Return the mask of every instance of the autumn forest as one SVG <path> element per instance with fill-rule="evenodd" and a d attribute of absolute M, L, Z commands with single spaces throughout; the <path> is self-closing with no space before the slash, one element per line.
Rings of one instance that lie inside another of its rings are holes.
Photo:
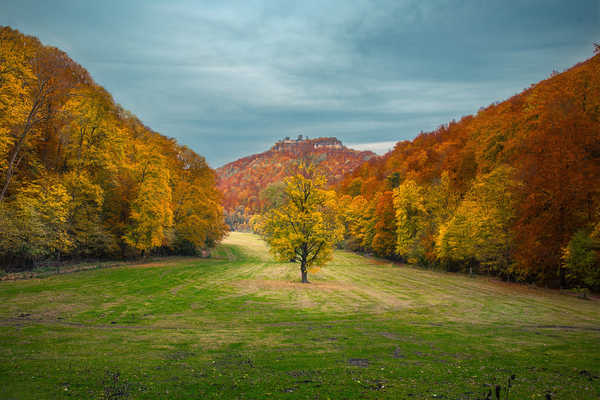
<path fill-rule="evenodd" d="M 344 148 L 332 150 L 327 158 L 322 147 L 314 149 L 311 140 L 300 141 L 293 149 L 280 149 L 276 146 L 268 152 L 231 163 L 219 169 L 221 186 L 226 198 L 225 208 L 230 226 L 247 229 L 252 215 L 263 213 L 281 203 L 281 175 L 293 170 L 293 161 L 299 159 L 319 165 L 337 194 L 338 211 L 345 227 L 344 240 L 338 243 L 340 247 L 382 257 L 449 271 L 496 275 L 506 280 L 559 287 L 600 288 L 600 54 L 562 73 L 558 73 L 503 102 L 484 107 L 475 115 L 451 122 L 430 133 L 422 133 L 412 141 L 399 141 L 393 150 L 381 157 L 366 153 L 358 154 L 364 161 L 340 178 L 331 173 L 332 165 L 343 168 L 356 153 Z"/>
<path fill-rule="evenodd" d="M 421 134 L 412 141 L 399 142 L 389 154 L 361 165 L 343 180 L 338 189 L 346 215 L 348 246 L 354 249 L 454 271 L 490 273 L 511 280 L 562 286 L 600 288 L 600 133 L 600 53 L 562 73 L 558 73 L 506 101 L 483 108 L 475 115 L 453 121 L 433 132 Z"/>
<path fill-rule="evenodd" d="M 199 154 L 143 125 L 135 116 L 114 102 L 110 94 L 95 83 L 86 70 L 58 49 L 42 45 L 38 40 L 5 26 L 1 32 L 0 152 L 2 167 L 0 202 L 0 258 L 6 270 L 28 268 L 47 262 L 96 258 L 128 258 L 156 254 L 204 254 L 222 239 L 228 229 L 250 229 L 250 218 L 280 204 L 282 178 L 292 174 L 298 160 L 318 165 L 337 197 L 337 212 L 346 229 L 339 247 L 420 265 L 452 271 L 497 275 L 503 279 L 561 287 L 600 288 L 600 54 L 545 80 L 503 102 L 481 108 L 479 112 L 408 141 L 398 142 L 393 150 L 383 156 L 348 149 L 335 139 L 284 139 L 266 153 L 240 160 L 213 171 Z"/>
<path fill-rule="evenodd" d="M 132 114 L 115 103 L 110 94 L 94 82 L 85 69 L 73 61 L 61 50 L 43 45 L 35 38 L 24 35 L 8 27 L 3 27 L 0 32 L 0 165 L 1 169 L 0 216 L 0 263 L 7 269 L 30 268 L 36 264 L 64 259 L 139 257 L 150 253 L 173 254 L 196 254 L 211 247 L 222 238 L 226 231 L 224 223 L 220 195 L 215 186 L 215 173 L 208 166 L 202 156 L 145 126 Z"/>

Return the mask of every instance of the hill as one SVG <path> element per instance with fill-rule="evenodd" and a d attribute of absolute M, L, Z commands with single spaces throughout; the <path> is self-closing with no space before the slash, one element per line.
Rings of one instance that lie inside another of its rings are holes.
<path fill-rule="evenodd" d="M 262 210 L 265 200 L 260 193 L 271 184 L 278 182 L 290 174 L 295 164 L 300 160 L 310 161 L 318 165 L 327 176 L 331 184 L 337 183 L 348 173 L 367 160 L 377 157 L 371 151 L 359 151 L 350 149 L 344 146 L 341 141 L 333 137 L 310 139 L 300 136 L 296 139 L 285 138 L 279 141 L 266 152 L 245 157 L 217 168 L 218 188 L 223 192 L 225 209 L 231 216 L 235 214 L 239 218 L 239 222 L 243 222 L 246 217 Z M 235 225 L 232 218 L 230 216 L 230 222 Z"/>
<path fill-rule="evenodd" d="M 135 116 L 118 105 L 107 91 L 95 83 L 87 71 L 59 49 L 43 45 L 39 40 L 7 27 L 0 27 L 0 222 L 0 265 L 6 268 L 31 266 L 43 262 L 77 258 L 126 257 L 157 252 L 195 252 L 211 246 L 223 236 L 225 229 L 219 194 L 215 186 L 215 175 L 203 158 L 189 149 L 147 127 Z"/>
<path fill-rule="evenodd" d="M 352 248 L 450 270 L 476 270 L 495 274 L 511 279 L 542 282 L 550 285 L 600 287 L 600 54 L 561 73 L 557 73 L 507 100 L 481 109 L 476 115 L 453 121 L 430 133 L 423 133 L 413 140 L 400 142 L 385 156 L 369 160 L 343 179 L 337 188 L 346 205 L 348 226 L 347 245 Z"/>

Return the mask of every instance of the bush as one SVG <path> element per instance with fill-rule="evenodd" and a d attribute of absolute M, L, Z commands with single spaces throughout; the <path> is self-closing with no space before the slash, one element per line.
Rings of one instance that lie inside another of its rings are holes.
<path fill-rule="evenodd" d="M 596 236 L 585 230 L 580 230 L 574 234 L 568 244 L 563 250 L 563 254 L 562 258 L 563 262 L 562 266 L 565 270 L 565 276 L 571 286 L 586 287 L 596 291 L 600 289 L 600 259 L 599 255 L 600 245 L 600 240 Z"/>

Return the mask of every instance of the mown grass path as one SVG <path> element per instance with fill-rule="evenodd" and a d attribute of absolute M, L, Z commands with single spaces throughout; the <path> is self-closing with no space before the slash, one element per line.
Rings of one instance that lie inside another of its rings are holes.
<path fill-rule="evenodd" d="M 300 284 L 298 267 L 272 261 L 263 242 L 253 235 L 233 232 L 210 260 L 183 258 L 18 281 L 0 282 L 0 399 L 111 398 L 115 399 L 270 398 L 314 398 L 476 399 L 496 383 L 504 386 L 510 374 L 517 377 L 510 391 L 510 399 L 544 399 L 549 392 L 553 399 L 596 399 L 600 397 L 600 300 L 582 300 L 553 291 L 499 282 L 482 277 L 474 278 L 393 265 L 346 252 L 336 252 L 333 262 L 309 277 L 311 285 Z"/>

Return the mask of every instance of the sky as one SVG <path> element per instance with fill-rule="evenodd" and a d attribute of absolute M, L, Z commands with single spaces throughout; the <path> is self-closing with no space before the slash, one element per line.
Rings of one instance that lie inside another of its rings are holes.
<path fill-rule="evenodd" d="M 148 127 L 177 140 L 204 156 L 213 168 L 238 158 L 267 150 L 274 142 L 286 136 L 335 136 L 351 147 L 384 153 L 400 140 L 406 140 L 463 116 L 476 113 L 479 108 L 506 99 L 533 84 L 592 56 L 594 42 L 600 42 L 600 0 L 438 1 L 407 0 L 265 1 L 160 1 L 144 0 L 64 1 L 1 0 L 0 23 L 38 37 L 45 44 L 61 48 L 90 72 L 93 78 L 113 95 L 115 101 L 138 116 Z"/>

